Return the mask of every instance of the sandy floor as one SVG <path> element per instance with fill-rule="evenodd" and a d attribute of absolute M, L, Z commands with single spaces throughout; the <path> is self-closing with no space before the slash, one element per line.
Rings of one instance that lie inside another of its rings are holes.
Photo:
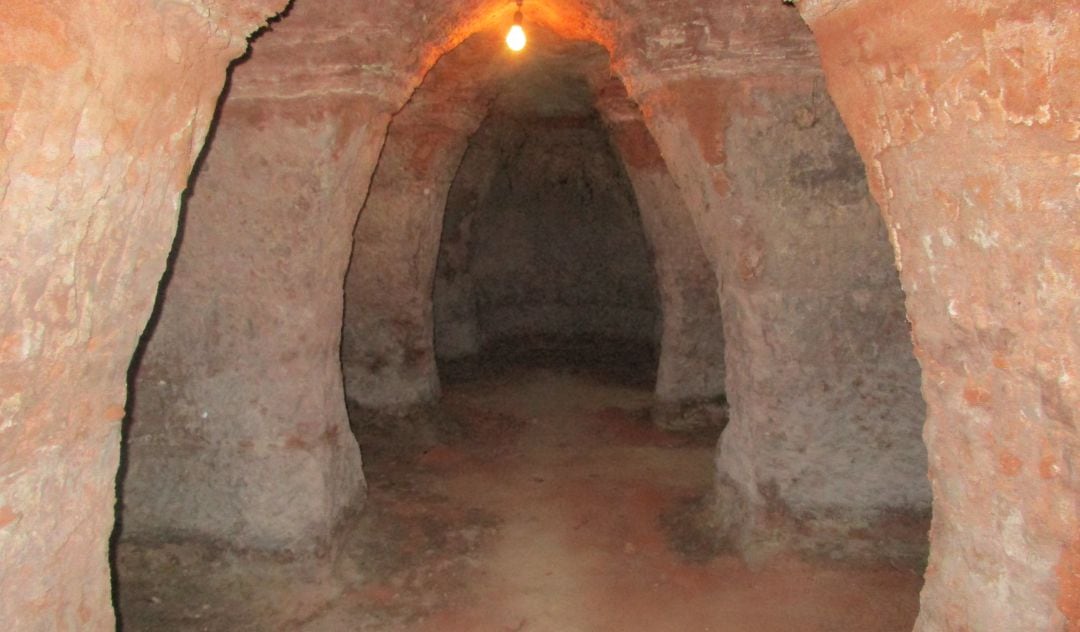
<path fill-rule="evenodd" d="M 921 579 L 914 572 L 892 568 L 859 568 L 778 558 L 753 571 L 717 546 L 701 516 L 702 498 L 711 485 L 715 437 L 674 435 L 655 430 L 647 421 L 648 391 L 597 376 L 540 368 L 500 372 L 447 386 L 436 428 L 411 447 L 365 438 L 365 467 L 370 487 L 366 510 L 347 527 L 342 551 L 332 563 L 290 563 L 251 559 L 190 547 L 120 548 L 121 602 L 125 630 L 283 630 L 548 631 L 872 632 L 910 630 L 917 612 Z"/>

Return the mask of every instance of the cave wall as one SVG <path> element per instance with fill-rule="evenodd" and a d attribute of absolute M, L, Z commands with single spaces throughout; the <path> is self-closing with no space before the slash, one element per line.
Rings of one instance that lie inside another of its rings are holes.
<path fill-rule="evenodd" d="M 0 619 L 7 630 L 113 629 L 107 542 L 113 526 L 114 490 L 125 406 L 127 366 L 151 310 L 176 227 L 180 194 L 205 137 L 229 61 L 244 52 L 248 34 L 283 2 L 237 2 L 231 11 L 197 11 L 182 3 L 154 5 L 120 0 L 108 2 L 8 2 L 0 6 L 0 322 L 0 580 Z"/>
<path fill-rule="evenodd" d="M 469 139 L 487 113 L 486 105 L 498 73 L 503 70 L 502 43 L 489 35 L 477 35 L 443 56 L 392 122 L 366 201 L 354 230 L 352 255 L 345 281 L 345 305 L 341 359 L 347 397 L 358 409 L 353 412 L 401 414 L 414 407 L 427 405 L 439 397 L 439 380 L 436 365 L 432 300 L 435 268 L 447 197 Z"/>
<path fill-rule="evenodd" d="M 433 328 L 436 357 L 440 360 L 457 360 L 477 355 L 481 349 L 481 337 L 472 276 L 468 273 L 471 263 L 473 236 L 473 220 L 477 210 L 485 201 L 503 154 L 497 138 L 490 138 L 485 142 L 479 142 L 488 130 L 481 126 L 470 143 L 448 192 L 446 206 L 455 210 L 445 214 L 440 240 L 432 298 L 434 317 Z"/>
<path fill-rule="evenodd" d="M 719 303 L 719 283 L 704 250 L 691 214 L 655 142 L 645 124 L 639 107 L 627 95 L 623 85 L 616 79 L 599 88 L 597 102 L 609 134 L 632 185 L 649 243 L 653 252 L 662 317 L 653 420 L 663 426 L 673 428 L 722 424 L 725 412 L 721 402 L 725 389 L 723 321 Z"/>
<path fill-rule="evenodd" d="M 824 91 L 817 52 L 807 30 L 789 8 L 775 3 L 680 5 L 629 16 L 630 1 L 609 14 L 615 22 L 614 63 L 632 99 L 641 106 L 645 122 L 691 214 L 705 252 L 719 282 L 724 327 L 726 388 L 731 417 L 718 454 L 718 517 L 738 548 L 750 557 L 790 547 L 838 556 L 889 556 L 915 563 L 925 554 L 925 523 L 930 499 L 925 473 L 926 453 L 918 438 L 923 418 L 918 379 L 898 284 L 879 216 L 870 201 L 850 143 Z"/>
<path fill-rule="evenodd" d="M 356 413 L 365 418 L 383 413 L 401 413 L 411 407 L 432 402 L 439 390 L 434 358 L 454 359 L 478 353 L 482 341 L 472 265 L 478 244 L 498 244 L 498 236 L 476 241 L 477 205 L 488 198 L 494 180 L 523 139 L 522 124 L 509 124 L 510 119 L 533 120 L 538 136 L 549 119 L 564 134 L 572 134 L 575 126 L 595 124 L 593 83 L 611 80 L 607 51 L 596 45 L 564 40 L 545 30 L 536 30 L 528 58 L 508 58 L 501 37 L 484 34 L 471 37 L 439 60 L 392 124 L 368 200 L 357 224 L 353 256 L 346 283 L 343 359 L 347 396 L 359 407 Z M 584 332 L 574 330 L 578 322 L 588 324 L 574 307 L 563 306 L 561 316 L 532 334 L 565 337 L 596 335 L 627 338 L 626 330 L 604 331 L 593 326 Z M 683 361 L 681 371 L 665 371 L 667 385 L 698 395 L 705 380 L 692 373 L 693 363 Z M 574 301 L 589 300 L 600 281 L 563 278 L 556 294 L 576 284 Z M 463 164 L 457 165 L 466 141 L 482 115 L 502 123 L 486 126 L 473 137 Z M 610 160 L 592 174 L 606 180 L 622 176 L 620 163 Z M 592 128 L 587 149 L 611 153 L 603 134 Z M 504 228 L 512 232 L 525 229 L 516 239 L 533 239 L 537 231 L 522 222 Z M 721 378 L 709 384 L 722 393 L 722 346 L 713 345 Z M 716 304 L 714 284 L 691 297 Z M 561 248 L 563 260 L 579 257 L 578 243 Z M 633 335 L 653 344 L 655 324 Z M 446 231 L 437 225 L 445 205 L 460 210 L 445 217 Z M 616 203 L 632 206 L 632 192 L 624 187 Z M 689 351 L 689 342 L 669 341 L 674 354 Z M 672 294 L 680 311 L 688 293 L 674 288 Z M 529 269 L 534 281 L 550 283 L 543 270 Z M 440 247 L 439 274 L 434 275 L 433 254 Z M 601 228 L 593 238 L 602 244 L 611 240 Z M 564 167 L 582 158 L 577 154 L 565 157 Z M 685 336 L 683 329 L 673 326 L 667 335 Z M 675 248 L 666 249 L 665 256 L 681 257 Z M 574 264 L 580 272 L 592 264 L 580 261 Z M 519 339 L 531 333 L 521 329 L 511 335 Z M 607 315 L 608 325 L 625 318 Z M 647 286 L 653 281 L 647 276 L 636 281 Z M 717 340 L 716 332 L 696 334 Z M 604 253 L 602 260 L 625 255 Z M 437 354 L 431 352 L 433 330 Z M 677 196 L 671 191 L 665 205 Z M 633 237 L 639 248 L 642 235 Z M 432 276 L 436 285 L 432 302 Z"/>
<path fill-rule="evenodd" d="M 461 177 L 471 168 L 494 169 L 486 189 L 475 196 L 465 191 L 450 195 L 443 252 L 465 250 L 467 254 L 444 257 L 440 262 L 434 302 L 455 305 L 467 301 L 472 303 L 478 347 L 506 340 L 530 340 L 542 346 L 547 341 L 603 338 L 633 340 L 655 345 L 659 313 L 651 255 L 630 185 L 611 148 L 597 117 L 566 116 L 557 118 L 523 119 L 492 117 L 471 141 L 478 159 L 465 158 Z M 442 296 L 449 288 L 468 288 L 470 298 Z M 474 329 L 471 324 L 440 322 L 436 329 Z M 498 145 L 494 162 L 483 146 L 490 142 Z"/>
<path fill-rule="evenodd" d="M 808 545 L 824 550 L 841 549 L 867 557 L 894 555 L 917 563 L 925 558 L 925 531 L 931 498 L 926 476 L 927 456 L 920 436 L 925 413 L 901 290 L 879 209 L 869 195 L 863 165 L 821 82 L 777 94 L 772 86 L 751 89 L 746 104 L 749 111 L 732 114 L 725 141 L 733 213 L 749 216 L 752 227 L 736 260 L 732 288 L 738 302 L 734 317 L 741 333 L 753 330 L 757 335 L 737 335 L 733 354 L 744 362 L 732 372 L 747 381 L 744 388 L 735 387 L 749 422 L 724 437 L 719 464 L 739 485 L 751 480 L 765 502 L 769 520 L 786 511 L 785 519 L 809 525 L 816 531 Z M 757 463 L 744 470 L 747 454 Z M 867 527 L 891 532 L 865 534 Z"/>
<path fill-rule="evenodd" d="M 865 162 L 900 264 L 928 407 L 927 438 L 935 496 L 932 554 L 919 629 L 1068 630 L 1078 626 L 1077 457 L 1076 327 L 1075 186 L 1077 15 L 1068 4 L 1017 0 L 884 3 L 867 0 L 799 0 L 800 11 L 815 30 L 832 94 Z M 245 36 L 281 2 L 180 2 L 159 6 L 113 0 L 46 4 L 11 1 L 0 6 L 0 126 L 3 130 L 0 283 L 6 301 L 0 345 L 0 542 L 6 561 L 0 572 L 0 618 L 17 629 L 110 629 L 106 552 L 126 366 L 151 306 L 172 235 L 180 192 L 207 129 L 228 60 L 243 52 Z M 751 271 L 757 252 L 724 217 L 730 190 L 724 151 L 732 97 L 745 94 L 725 78 L 755 69 L 773 77 L 818 64 L 789 9 L 773 2 L 722 4 L 570 1 L 533 5 L 564 34 L 596 39 L 613 51 L 615 67 L 638 102 L 690 210 L 724 289 L 733 282 L 739 253 Z M 493 2 L 317 3 L 298 0 L 261 54 L 276 61 L 247 83 L 277 97 L 346 92 L 381 96 L 397 108 L 432 60 L 480 26 Z M 725 314 L 740 306 L 738 293 L 723 289 Z M 726 251 L 709 242 L 727 230 L 735 237 Z M 738 316 L 724 322 L 728 339 L 743 330 Z"/>
<path fill-rule="evenodd" d="M 157 324 L 152 331 L 137 373 L 123 500 L 124 537 L 138 539 L 201 538 L 244 548 L 303 550 L 324 544 L 334 522 L 362 487 L 359 450 L 347 424 L 339 360 L 343 280 L 351 243 L 349 234 L 380 149 L 388 116 L 384 103 L 369 100 L 328 98 L 284 101 L 228 98 L 187 204 L 182 235 Z M 243 82 L 243 65 L 234 70 L 234 82 Z"/>
<path fill-rule="evenodd" d="M 348 397 L 360 407 L 376 409 L 401 409 L 437 400 L 439 389 L 434 350 L 431 299 L 434 267 L 446 196 L 453 173 L 466 146 L 467 133 L 421 120 L 410 123 L 396 117 L 389 133 L 389 140 L 376 169 L 372 190 L 356 226 L 353 254 L 346 282 L 346 303 L 341 357 Z"/>
<path fill-rule="evenodd" d="M 431 20 L 407 7 L 354 2 L 346 7 L 310 1 L 291 3 L 287 16 L 262 35 L 249 58 L 234 68 L 213 139 L 197 177 L 161 311 L 137 374 L 126 473 L 123 482 L 123 537 L 136 540 L 201 539 L 236 548 L 303 553 L 327 548 L 337 518 L 360 497 L 363 485 L 358 446 L 348 427 L 340 354 L 344 283 L 356 220 L 381 151 L 391 114 L 400 109 L 435 59 L 459 40 L 444 18 Z M 468 19 L 476 6 L 466 2 L 446 9 L 449 20 Z"/>
<path fill-rule="evenodd" d="M 721 299 L 725 327 L 727 392 L 731 418 L 718 457 L 720 512 L 739 547 L 751 556 L 789 546 L 831 555 L 893 557 L 914 562 L 925 554 L 925 521 L 931 499 L 925 476 L 926 454 L 919 435 L 924 414 L 901 294 L 878 210 L 868 195 L 861 165 L 819 77 L 810 71 L 793 75 L 773 69 L 778 74 L 693 80 L 668 85 L 644 97 L 647 119 L 688 202 L 722 284 Z"/>
<path fill-rule="evenodd" d="M 802 8 L 818 39 L 831 91 L 869 171 L 872 190 L 882 209 L 900 268 L 929 412 L 925 431 L 935 500 L 931 554 L 917 630 L 1075 630 L 1080 628 L 1080 438 L 1078 431 L 1080 334 L 1077 293 L 1080 282 L 1077 151 L 1080 110 L 1076 88 L 1080 75 L 1080 15 L 1074 4 L 1009 1 L 976 3 L 918 1 L 901 6 L 864 2 L 808 4 Z"/>

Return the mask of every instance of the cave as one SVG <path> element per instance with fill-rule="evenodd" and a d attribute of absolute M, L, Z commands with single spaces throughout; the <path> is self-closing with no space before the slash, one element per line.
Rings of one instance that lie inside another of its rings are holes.
<path fill-rule="evenodd" d="M 1080 628 L 1080 436 L 1077 431 L 1080 286 L 1077 149 L 1080 12 L 1066 3 L 988 2 L 539 0 L 368 3 L 270 0 L 151 3 L 6 3 L 0 10 L 0 296 L 0 592 L 0 617 L 8 629 L 818 630 L 1074 630 Z M 518 20 L 529 36 L 524 51 L 509 51 L 503 35 Z"/>

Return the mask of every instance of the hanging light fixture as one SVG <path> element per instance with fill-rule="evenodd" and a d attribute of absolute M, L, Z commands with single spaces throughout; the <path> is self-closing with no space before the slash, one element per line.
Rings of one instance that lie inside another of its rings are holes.
<path fill-rule="evenodd" d="M 527 42 L 527 38 L 522 25 L 523 20 L 523 16 L 521 8 L 523 0 L 517 0 L 517 10 L 514 16 L 514 22 L 509 31 L 506 37 L 507 46 L 514 52 L 519 52 L 524 49 Z"/>

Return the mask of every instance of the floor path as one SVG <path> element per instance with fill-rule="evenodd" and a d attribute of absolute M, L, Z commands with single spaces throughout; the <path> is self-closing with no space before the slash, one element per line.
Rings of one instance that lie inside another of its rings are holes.
<path fill-rule="evenodd" d="M 366 508 L 347 530 L 344 546 L 331 571 L 293 574 L 257 565 L 246 571 L 229 562 L 229 581 L 216 579 L 213 572 L 199 581 L 169 581 L 151 576 L 152 565 L 133 553 L 129 562 L 132 588 L 124 590 L 126 630 L 240 630 L 295 629 L 310 632 L 393 630 L 424 632 L 863 632 L 911 630 L 917 610 L 921 579 L 915 572 L 892 568 L 855 568 L 783 557 L 753 571 L 713 540 L 703 511 L 712 479 L 715 436 L 667 434 L 648 423 L 649 390 L 587 373 L 537 368 L 507 371 L 447 385 L 434 429 L 428 428 L 423 440 L 389 443 L 374 439 L 363 446 L 369 490 Z"/>

